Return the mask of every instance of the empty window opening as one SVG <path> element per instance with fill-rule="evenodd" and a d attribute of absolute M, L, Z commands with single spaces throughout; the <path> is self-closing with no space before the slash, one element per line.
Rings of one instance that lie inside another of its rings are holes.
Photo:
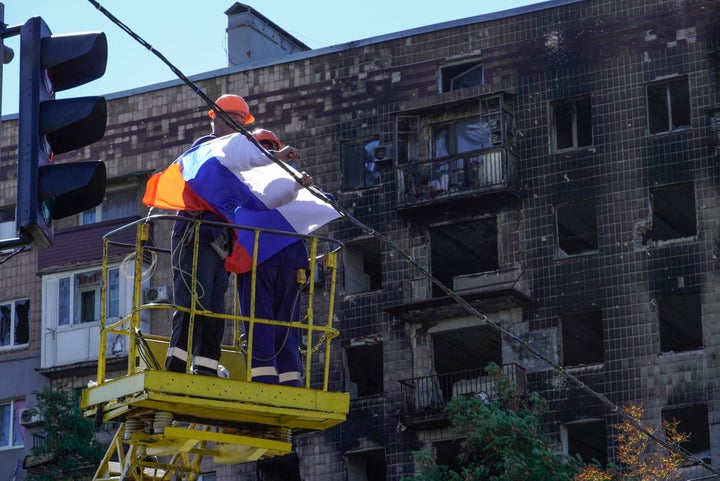
<path fill-rule="evenodd" d="M 418 161 L 420 157 L 418 136 L 419 126 L 419 116 L 398 116 L 396 119 L 396 130 L 397 160 L 399 164 Z"/>
<path fill-rule="evenodd" d="M 343 189 L 357 189 L 375 186 L 380 184 L 380 174 L 378 166 L 375 162 L 375 150 L 380 144 L 377 139 L 358 142 L 351 142 L 342 144 L 342 171 Z"/>
<path fill-rule="evenodd" d="M 598 309 L 589 311 L 561 315 L 562 337 L 562 358 L 564 366 L 572 366 L 601 363 L 604 361 L 603 323 L 601 311 Z"/>
<path fill-rule="evenodd" d="M 257 462 L 257 472 L 259 481 L 301 481 L 299 461 L 298 457 L 296 453 L 292 453 L 281 457 L 272 457 L 261 460 Z"/>
<path fill-rule="evenodd" d="M 347 474 L 347 481 L 381 481 L 386 479 L 387 470 L 384 449 L 371 449 L 358 452 L 350 453 L 346 454 Z"/>
<path fill-rule="evenodd" d="M 435 372 L 440 375 L 472 370 L 478 371 L 479 375 L 484 375 L 484 369 L 491 362 L 502 366 L 501 338 L 497 329 L 487 325 L 480 325 L 466 328 L 432 332 L 434 363 Z"/>
<path fill-rule="evenodd" d="M 431 257 L 431 274 L 446 286 L 452 288 L 454 277 L 462 275 L 492 271 L 499 269 L 497 218 L 493 217 L 463 223 L 443 226 L 430 229 Z M 433 296 L 441 296 L 446 295 L 443 291 L 433 284 Z"/>
<path fill-rule="evenodd" d="M 679 77 L 648 84 L 647 91 L 648 125 L 650 134 L 663 133 L 690 126 L 690 107 L 688 83 L 687 77 Z"/>
<path fill-rule="evenodd" d="M 598 251 L 596 211 L 595 201 L 591 199 L 561 205 L 556 208 L 557 221 L 558 249 L 557 256 L 562 257 L 591 253 Z"/>
<path fill-rule="evenodd" d="M 349 380 L 349 384 L 346 388 L 350 393 L 352 398 L 362 397 L 380 394 L 384 393 L 383 368 L 383 345 L 382 340 L 376 337 L 358 339 L 354 339 L 350 345 L 345 348 L 345 354 L 347 362 L 347 376 Z"/>
<path fill-rule="evenodd" d="M 452 65 L 448 65 L 440 67 L 440 72 L 441 92 L 446 92 L 481 85 L 484 83 L 484 75 L 482 61 L 477 61 L 467 62 Z"/>
<path fill-rule="evenodd" d="M 343 261 L 345 285 L 345 294 L 354 294 L 377 290 L 381 289 L 382 283 L 382 274 L 381 251 L 380 242 L 374 238 L 370 238 L 348 243 L 343 252 Z"/>
<path fill-rule="evenodd" d="M 460 474 L 462 471 L 462 465 L 459 455 L 462 451 L 461 440 L 457 439 L 455 440 L 449 440 L 434 442 L 432 445 L 436 458 L 436 462 L 438 466 L 447 466 L 451 471 Z"/>
<path fill-rule="evenodd" d="M 553 151 L 558 151 L 583 147 L 592 145 L 592 120 L 590 96 L 580 98 L 558 101 L 551 103 Z"/>
<path fill-rule="evenodd" d="M 694 186 L 692 182 L 654 188 L 650 190 L 650 197 L 652 217 L 652 223 L 650 229 L 645 232 L 643 236 L 644 243 L 690 237 L 696 235 L 696 216 Z"/>
<path fill-rule="evenodd" d="M 703 404 L 678 408 L 668 409 L 663 411 L 662 415 L 664 423 L 679 421 L 677 428 L 678 432 L 690 435 L 688 440 L 680 445 L 682 447 L 707 463 L 711 463 L 710 450 L 710 442 L 708 413 L 707 406 Z"/>
<path fill-rule="evenodd" d="M 701 349 L 703 344 L 702 333 L 701 299 L 699 294 L 695 293 L 673 295 L 659 298 L 656 303 L 658 311 L 660 342 L 660 352 L 676 352 Z"/>
<path fill-rule="evenodd" d="M 564 424 L 561 429 L 561 435 L 565 453 L 572 456 L 580 455 L 584 462 L 588 464 L 595 460 L 604 466 L 608 461 L 606 422 L 603 420 L 588 420 Z"/>

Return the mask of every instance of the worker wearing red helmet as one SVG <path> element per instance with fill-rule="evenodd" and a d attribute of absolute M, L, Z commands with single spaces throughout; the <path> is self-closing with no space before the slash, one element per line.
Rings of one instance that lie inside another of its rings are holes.
<path fill-rule="evenodd" d="M 278 151 L 282 148 L 282 144 L 279 139 L 275 133 L 269 130 L 261 128 L 257 128 L 250 134 L 267 150 L 271 150 Z"/>
<path fill-rule="evenodd" d="M 276 320 L 283 322 L 301 322 L 300 295 L 306 270 L 309 266 L 308 254 L 303 239 L 297 240 L 259 264 L 256 269 L 255 302 L 255 318 Z M 299 335 L 297 329 L 285 326 L 255 323 L 253 329 L 251 376 L 253 381 L 271 384 L 279 384 L 298 387 L 301 383 L 301 365 L 299 351 Z M 252 273 L 238 274 L 237 286 L 241 313 L 247 316 L 250 311 L 252 287 Z M 251 134 L 266 150 L 278 151 L 282 148 L 282 144 L 277 136 L 270 130 L 257 128 Z M 305 186 L 314 185 L 311 177 L 303 171 L 301 183 Z M 288 159 L 289 164 L 295 163 Z M 249 328 L 246 322 L 245 329 Z"/>

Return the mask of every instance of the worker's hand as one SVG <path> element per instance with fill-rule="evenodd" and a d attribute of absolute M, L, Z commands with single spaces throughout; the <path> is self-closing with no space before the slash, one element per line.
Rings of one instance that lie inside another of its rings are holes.
<path fill-rule="evenodd" d="M 313 185 L 314 183 L 313 179 L 310 175 L 303 171 L 301 174 L 302 176 L 300 182 L 304 187 L 309 187 Z"/>
<path fill-rule="evenodd" d="M 276 152 L 275 157 L 280 160 L 285 162 L 300 159 L 300 154 L 299 150 L 293 147 L 289 146 L 285 146 L 280 150 Z"/>

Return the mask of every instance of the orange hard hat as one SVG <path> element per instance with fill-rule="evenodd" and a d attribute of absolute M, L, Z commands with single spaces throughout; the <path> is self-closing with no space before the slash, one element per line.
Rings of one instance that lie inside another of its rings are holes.
<path fill-rule="evenodd" d="M 215 102 L 220 108 L 229 114 L 240 114 L 244 115 L 244 124 L 247 125 L 255 121 L 254 115 L 250 114 L 247 102 L 239 95 L 226 94 L 218 98 Z M 216 112 L 212 109 L 207 112 L 211 119 L 214 119 Z"/>
<path fill-rule="evenodd" d="M 279 139 L 274 132 L 266 129 L 258 128 L 252 131 L 252 135 L 257 141 L 261 143 L 264 141 L 270 142 L 276 145 L 274 150 L 278 150 L 282 149 L 282 144 Z"/>

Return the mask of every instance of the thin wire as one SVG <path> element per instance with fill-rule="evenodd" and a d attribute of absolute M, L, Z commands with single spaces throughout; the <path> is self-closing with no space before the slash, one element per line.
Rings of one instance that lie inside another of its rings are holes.
<path fill-rule="evenodd" d="M 528 351 L 588 394 L 598 399 L 614 413 L 618 414 L 646 436 L 667 449 L 675 452 L 718 475 L 720 472 L 684 448 L 659 437 L 649 428 L 628 414 L 605 396 L 593 390 L 578 378 L 534 348 L 526 341 L 501 326 L 490 321 L 486 315 L 481 313 L 460 296 L 442 283 L 417 261 L 399 247 L 394 241 L 355 218 L 332 198 L 313 186 L 303 186 L 314 195 L 331 206 L 342 216 L 366 233 L 375 237 L 396 252 L 434 284 L 471 314 L 509 338 L 521 345 Z M 296 172 L 263 147 L 247 130 L 204 93 L 164 56 L 104 8 L 95 0 L 87 0 L 97 9 L 142 45 L 153 53 L 170 68 L 172 72 L 193 90 L 198 95 L 230 126 L 247 137 L 265 155 L 291 175 L 302 186 L 302 178 L 296 175 Z"/>

